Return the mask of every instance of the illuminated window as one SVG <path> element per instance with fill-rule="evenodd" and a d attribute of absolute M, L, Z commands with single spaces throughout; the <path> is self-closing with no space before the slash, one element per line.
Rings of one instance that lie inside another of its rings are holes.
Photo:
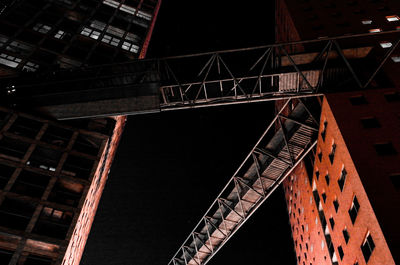
<path fill-rule="evenodd" d="M 375 29 L 370 29 L 369 32 L 371 33 L 375 33 L 382 32 L 382 29 L 378 28 L 373 28 Z"/>
<path fill-rule="evenodd" d="M 81 35 L 87 36 L 94 39 L 98 39 L 100 35 L 100 32 L 94 30 L 90 28 L 84 27 L 82 31 L 81 30 Z"/>
<path fill-rule="evenodd" d="M 45 34 L 51 30 L 51 27 L 47 25 L 41 23 L 37 23 L 33 28 L 33 30 L 37 31 L 41 33 Z"/>
<path fill-rule="evenodd" d="M 364 241 L 364 242 L 361 247 L 362 252 L 366 262 L 368 262 L 369 259 L 375 247 L 375 245 L 371 235 L 369 232 L 367 236 Z"/>
<path fill-rule="evenodd" d="M 39 65 L 31 62 L 27 62 L 23 67 L 22 69 L 28 72 L 35 72 L 39 67 Z"/>
<path fill-rule="evenodd" d="M 13 56 L 2 53 L 0 55 L 0 64 L 1 64 L 14 68 L 16 68 L 22 60 Z"/>
<path fill-rule="evenodd" d="M 102 42 L 110 44 L 114 46 L 118 46 L 118 45 L 120 41 L 118 38 L 113 37 L 109 35 L 104 35 L 103 39 L 102 37 Z"/>
<path fill-rule="evenodd" d="M 361 24 L 367 25 L 372 24 L 372 20 L 369 19 L 365 19 L 361 21 L 363 23 Z"/>
<path fill-rule="evenodd" d="M 386 16 L 386 20 L 389 22 L 392 22 L 399 21 L 400 19 L 397 15 L 389 15 L 391 16 Z"/>
<path fill-rule="evenodd" d="M 61 30 L 58 30 L 56 34 L 55 33 L 54 38 L 61 39 L 65 36 L 65 32 Z"/>
<path fill-rule="evenodd" d="M 124 41 L 122 45 L 122 49 L 135 53 L 138 53 L 139 50 L 139 46 L 136 45 L 132 43 L 125 41 Z"/>
<path fill-rule="evenodd" d="M 388 48 L 392 47 L 392 43 L 390 42 L 384 41 L 386 42 L 380 42 L 380 46 L 383 48 Z"/>
<path fill-rule="evenodd" d="M 393 56 L 390 58 L 394 61 L 392 62 L 399 63 L 400 61 L 400 56 Z"/>

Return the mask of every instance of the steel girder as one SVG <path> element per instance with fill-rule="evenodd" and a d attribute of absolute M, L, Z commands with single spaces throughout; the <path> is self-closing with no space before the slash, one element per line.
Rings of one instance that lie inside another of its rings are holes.
<path fill-rule="evenodd" d="M 319 126 L 317 122 L 320 118 L 313 116 L 303 100 L 289 98 L 269 125 L 243 162 L 222 190 L 170 261 L 168 265 L 202 265 L 207 263 L 250 217 L 257 209 L 313 148 L 316 144 Z M 289 110 L 289 115 L 282 115 Z"/>

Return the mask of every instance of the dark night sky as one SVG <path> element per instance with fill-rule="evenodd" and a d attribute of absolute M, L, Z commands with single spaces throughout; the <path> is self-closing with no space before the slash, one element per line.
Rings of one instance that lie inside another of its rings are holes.
<path fill-rule="evenodd" d="M 273 112 L 273 104 L 263 103 L 203 109 L 179 111 L 129 117 L 127 125 L 102 198 L 81 264 L 86 265 L 166 265 L 250 150 L 268 124 Z M 148 57 L 154 57 L 267 44 L 273 42 L 273 5 L 265 6 L 265 1 L 248 1 L 235 4 L 234 1 L 171 1 L 163 2 L 150 46 Z M 208 264 L 212 265 L 223 264 L 237 265 L 296 264 L 282 189 L 278 189 L 258 210 L 247 223 L 243 226 Z"/>

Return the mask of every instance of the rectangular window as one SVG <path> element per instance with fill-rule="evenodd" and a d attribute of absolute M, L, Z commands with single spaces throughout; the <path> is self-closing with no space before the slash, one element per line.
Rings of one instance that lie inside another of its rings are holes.
<path fill-rule="evenodd" d="M 340 245 L 338 248 L 338 252 L 341 260 L 343 259 L 344 255 L 343 249 Z"/>
<path fill-rule="evenodd" d="M 319 179 L 319 175 L 320 175 L 319 171 L 317 170 L 315 173 L 317 181 Z"/>
<path fill-rule="evenodd" d="M 363 95 L 357 95 L 359 96 L 354 96 L 349 98 L 351 104 L 355 106 L 359 105 L 363 105 L 368 103 L 366 99 Z"/>
<path fill-rule="evenodd" d="M 368 233 L 367 237 L 365 238 L 364 242 L 361 247 L 362 252 L 365 259 L 366 263 L 368 262 L 373 251 L 375 247 L 374 241 L 373 240 L 370 234 Z"/>
<path fill-rule="evenodd" d="M 323 199 L 324 203 L 326 203 L 326 201 L 327 197 L 325 192 L 324 191 L 321 195 Z"/>
<path fill-rule="evenodd" d="M 395 188 L 395 189 L 399 191 L 400 189 L 400 173 L 396 173 L 398 174 L 394 174 L 390 175 L 390 179 Z"/>
<path fill-rule="evenodd" d="M 384 96 L 387 102 L 391 102 L 400 101 L 400 93 L 398 92 L 393 92 L 389 93 L 385 93 Z"/>
<path fill-rule="evenodd" d="M 350 237 L 348 232 L 346 227 L 342 232 L 343 234 L 343 236 L 347 245 L 348 242 Z"/>
<path fill-rule="evenodd" d="M 389 15 L 391 16 L 386 16 L 386 20 L 389 22 L 393 22 L 398 21 L 400 20 L 399 16 L 395 15 Z"/>
<path fill-rule="evenodd" d="M 352 222 L 354 224 L 357 217 L 360 206 L 359 204 L 356 196 L 354 196 L 353 201 L 351 207 L 348 212 L 349 212 L 349 215 Z"/>
<path fill-rule="evenodd" d="M 6 53 L 1 53 L 0 56 L 0 64 L 1 64 L 14 68 L 16 68 L 22 60 L 13 56 L 5 54 Z"/>
<path fill-rule="evenodd" d="M 374 144 L 375 149 L 378 155 L 383 156 L 392 155 L 396 155 L 397 153 L 397 152 L 393 146 L 391 142 L 386 142 L 388 143 L 382 143 Z"/>
<path fill-rule="evenodd" d="M 323 126 L 323 130 L 321 132 L 321 136 L 323 140 L 324 142 L 325 140 L 326 133 L 327 127 L 327 123 L 328 125 L 327 121 L 324 121 Z"/>
<path fill-rule="evenodd" d="M 347 172 L 345 168 L 343 168 L 340 176 L 338 180 L 338 184 L 341 191 L 343 191 L 344 186 L 347 174 Z"/>
<path fill-rule="evenodd" d="M 319 161 L 322 162 L 322 152 L 321 150 L 318 154 Z"/>
<path fill-rule="evenodd" d="M 368 118 L 363 118 L 361 119 L 361 123 L 363 127 L 363 128 L 368 129 L 373 128 L 377 128 L 381 127 L 381 126 L 378 120 L 374 117 L 366 117 Z"/>
<path fill-rule="evenodd" d="M 47 25 L 41 23 L 37 23 L 33 28 L 33 30 L 37 31 L 44 34 L 48 33 L 51 29 L 51 27 Z"/>
<path fill-rule="evenodd" d="M 336 145 L 334 142 L 332 145 L 331 153 L 330 151 L 329 157 L 331 164 L 333 164 L 334 158 L 335 157 Z"/>
<path fill-rule="evenodd" d="M 400 56 L 392 56 L 391 58 L 393 62 L 398 63 L 400 62 Z"/>
<path fill-rule="evenodd" d="M 55 32 L 54 38 L 61 39 L 65 36 L 65 32 L 61 30 L 58 30 L 56 34 Z"/>
<path fill-rule="evenodd" d="M 326 182 L 329 187 L 330 182 L 330 178 L 329 174 L 326 174 L 325 177 Z"/>
<path fill-rule="evenodd" d="M 337 198 L 333 201 L 334 206 L 336 213 L 338 211 L 339 205 Z"/>
<path fill-rule="evenodd" d="M 380 28 L 372 28 L 374 29 L 370 29 L 369 32 L 372 33 L 377 33 L 382 31 L 382 29 Z"/>
<path fill-rule="evenodd" d="M 363 25 L 367 25 L 372 24 L 372 20 L 370 19 L 364 19 L 361 21 Z"/>
<path fill-rule="evenodd" d="M 387 41 L 383 41 L 385 42 L 380 42 L 380 46 L 385 49 L 388 48 L 392 47 L 392 43 Z"/>
<path fill-rule="evenodd" d="M 330 224 L 332 228 L 333 231 L 335 224 L 333 217 L 330 217 L 329 220 Z"/>

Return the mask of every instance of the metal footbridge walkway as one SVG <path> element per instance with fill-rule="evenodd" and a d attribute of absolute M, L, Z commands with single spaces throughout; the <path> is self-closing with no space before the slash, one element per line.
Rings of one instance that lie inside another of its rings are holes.
<path fill-rule="evenodd" d="M 314 96 L 343 87 L 354 89 L 362 89 L 374 85 L 374 81 L 380 77 L 378 73 L 398 45 L 399 31 L 357 35 L 261 46 L 257 47 L 154 59 L 138 60 L 131 62 L 46 72 L 27 73 L 15 78 L 4 78 L 0 80 L 0 103 L 12 106 L 34 109 L 58 119 L 67 119 L 104 116 L 137 114 L 172 110 L 276 100 L 285 98 Z M 375 68 L 363 63 L 367 57 L 375 56 L 373 45 L 377 43 L 376 38 L 383 34 L 388 41 L 392 40 L 393 45 L 380 60 Z M 365 76 L 365 71 L 371 75 Z"/>
<path fill-rule="evenodd" d="M 58 119 L 68 119 L 103 116 L 138 114 L 183 109 L 267 101 L 282 100 L 282 107 L 240 166 L 171 259 L 168 265 L 202 265 L 208 262 L 248 219 L 313 148 L 316 144 L 319 127 L 320 103 L 322 93 L 386 86 L 385 78 L 379 70 L 384 67 L 400 42 L 400 31 L 382 32 L 270 45 L 259 47 L 146 60 L 61 71 L 26 74 L 17 78 L 0 79 L 0 103 L 19 108 L 34 110 Z M 377 38 L 383 34 L 393 45 L 382 54 L 376 48 Z M 376 67 L 370 64 L 376 61 Z"/>

